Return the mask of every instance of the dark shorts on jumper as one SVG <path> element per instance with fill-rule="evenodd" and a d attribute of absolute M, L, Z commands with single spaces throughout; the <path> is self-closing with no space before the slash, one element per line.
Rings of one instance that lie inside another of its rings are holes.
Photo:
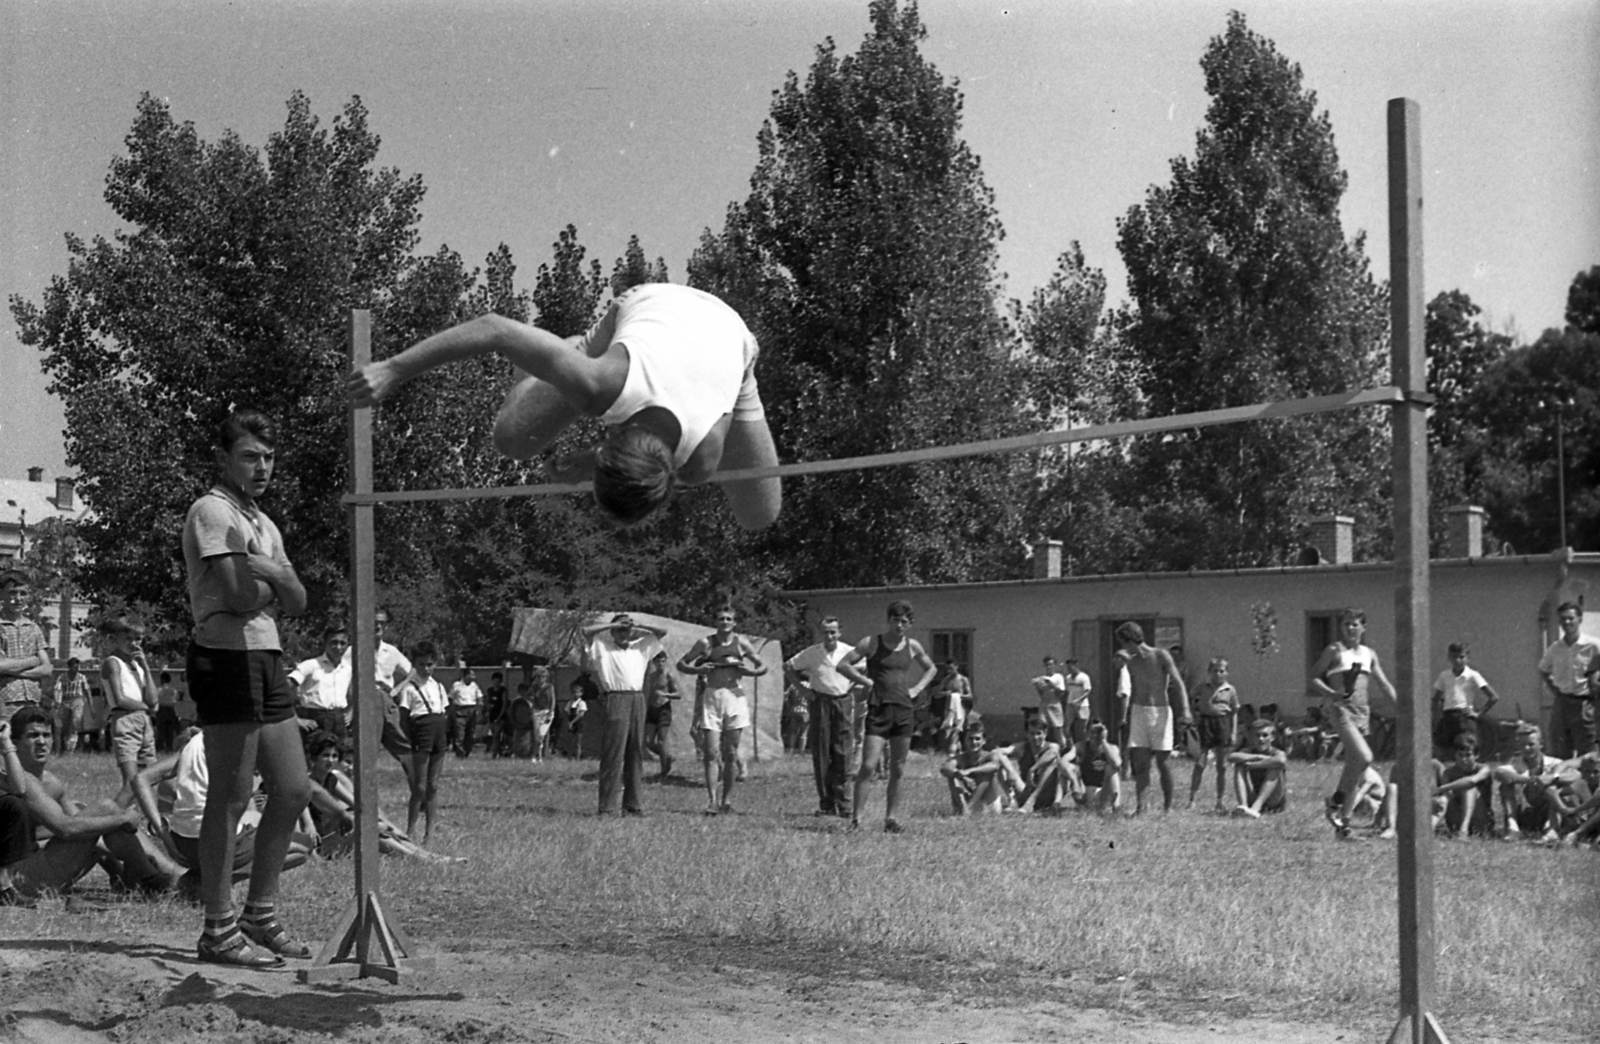
<path fill-rule="evenodd" d="M 186 657 L 187 680 L 197 711 L 197 722 L 202 726 L 242 723 L 274 724 L 295 718 L 295 693 L 283 666 L 281 653 L 274 650 L 242 650 L 214 649 L 190 643 Z"/>
<path fill-rule="evenodd" d="M 912 707 L 899 704 L 877 704 L 869 707 L 865 729 L 867 735 L 890 739 L 911 737 L 914 731 L 915 713 Z"/>
<path fill-rule="evenodd" d="M 673 705 L 671 701 L 667 701 L 654 708 L 647 708 L 645 720 L 646 725 L 653 725 L 663 729 L 671 726 L 673 718 Z"/>

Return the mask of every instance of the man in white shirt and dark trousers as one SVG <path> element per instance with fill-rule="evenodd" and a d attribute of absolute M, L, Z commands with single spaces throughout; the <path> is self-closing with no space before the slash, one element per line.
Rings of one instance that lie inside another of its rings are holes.
<path fill-rule="evenodd" d="M 800 677 L 800 683 L 807 692 L 810 716 L 808 737 L 812 755 L 814 779 L 819 801 L 817 816 L 836 815 L 849 820 L 852 810 L 852 793 L 849 781 L 853 737 L 852 722 L 853 703 L 851 693 L 853 682 L 837 670 L 837 664 L 850 653 L 852 646 L 841 641 L 841 626 L 837 617 L 829 616 L 821 621 L 824 640 L 801 651 L 785 663 L 786 670 Z"/>
<path fill-rule="evenodd" d="M 646 709 L 645 678 L 652 659 L 662 651 L 659 640 L 667 635 L 663 629 L 636 624 L 627 613 L 616 614 L 610 623 L 593 624 L 585 628 L 584 669 L 600 686 L 601 746 L 598 813 L 602 816 L 617 813 L 619 802 L 625 815 L 642 816 L 643 748 Z"/>
<path fill-rule="evenodd" d="M 1600 642 L 1581 634 L 1582 609 L 1575 601 L 1565 601 L 1557 608 L 1557 616 L 1561 631 L 1560 637 L 1548 647 L 1538 667 L 1545 688 L 1553 697 L 1550 733 L 1545 751 L 1554 757 L 1565 759 L 1585 754 L 1593 750 L 1596 740 L 1595 693 L 1595 674 L 1600 671 Z"/>
<path fill-rule="evenodd" d="M 319 656 L 297 663 L 288 677 L 297 690 L 297 714 L 302 720 L 312 722 L 317 730 L 334 736 L 343 750 L 347 737 L 348 700 L 352 671 L 348 654 L 349 643 L 348 628 L 342 623 L 332 623 L 324 630 L 324 650 Z"/>

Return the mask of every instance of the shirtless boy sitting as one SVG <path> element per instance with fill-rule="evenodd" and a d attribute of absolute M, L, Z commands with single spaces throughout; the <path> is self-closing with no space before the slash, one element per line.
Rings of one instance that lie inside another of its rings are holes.
<path fill-rule="evenodd" d="M 172 892 L 182 871 L 161 851 L 157 842 L 137 830 L 144 815 L 126 786 L 118 797 L 87 805 L 69 798 L 64 783 L 45 766 L 52 749 L 53 727 L 51 713 L 30 705 L 13 714 L 9 729 L 15 737 L 14 754 L 9 739 L 0 735 L 0 753 L 5 755 L 7 793 L 0 797 L 0 904 L 19 901 L 19 897 L 66 891 L 97 864 L 104 866 L 116 885 L 150 894 Z"/>

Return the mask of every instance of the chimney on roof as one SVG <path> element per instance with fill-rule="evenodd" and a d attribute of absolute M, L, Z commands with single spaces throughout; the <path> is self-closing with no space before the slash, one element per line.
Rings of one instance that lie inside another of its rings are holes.
<path fill-rule="evenodd" d="M 55 481 L 56 489 L 55 504 L 58 509 L 64 511 L 74 511 L 74 493 L 75 479 L 64 476 L 58 476 Z"/>
<path fill-rule="evenodd" d="M 1334 514 L 1311 519 L 1311 544 L 1320 553 L 1322 562 L 1326 564 L 1350 564 L 1353 560 L 1353 517 Z"/>
<path fill-rule="evenodd" d="M 1445 552 L 1446 558 L 1474 558 L 1483 556 L 1483 527 L 1486 511 L 1482 507 L 1469 505 L 1456 505 L 1447 509 L 1447 538 Z"/>
<path fill-rule="evenodd" d="M 1052 539 L 1038 539 L 1033 546 L 1033 579 L 1059 578 L 1061 574 L 1062 548 L 1063 541 Z"/>
<path fill-rule="evenodd" d="M 28 476 L 28 481 L 33 482 L 42 482 L 44 468 L 37 466 L 27 468 Z"/>

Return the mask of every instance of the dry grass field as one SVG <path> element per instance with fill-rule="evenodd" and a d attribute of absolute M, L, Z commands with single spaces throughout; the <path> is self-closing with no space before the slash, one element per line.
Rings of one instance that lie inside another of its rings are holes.
<path fill-rule="evenodd" d="M 594 762 L 450 761 L 433 848 L 468 861 L 448 866 L 384 860 L 384 902 L 438 971 L 392 987 L 370 980 L 333 987 L 299 986 L 289 973 L 227 973 L 193 961 L 198 912 L 176 903 L 133 903 L 111 898 L 97 870 L 74 901 L 0 913 L 0 973 L 12 1039 L 60 1041 L 559 1040 L 966 1040 L 1287 1041 L 1384 1040 L 1397 996 L 1394 845 L 1380 841 L 1336 842 L 1317 810 L 1335 775 L 1333 766 L 1292 765 L 1290 811 L 1255 823 L 1194 810 L 1133 820 L 1080 814 L 952 819 L 932 757 L 912 755 L 905 835 L 843 831 L 840 821 L 815 819 L 808 757 L 757 763 L 735 796 L 740 815 L 703 818 L 704 792 L 683 778 L 649 786 L 645 820 L 595 818 Z M 1591 979 L 1600 957 L 1600 856 L 1499 842 L 1437 842 L 1440 1015 L 1453 1041 L 1585 1041 L 1600 1011 Z M 315 862 L 286 876 L 283 908 L 288 922 L 315 939 L 330 931 L 352 890 L 349 862 Z M 79 794 L 112 790 L 109 759 L 76 754 L 55 767 Z M 383 768 L 386 811 L 403 813 L 401 776 L 391 762 Z M 875 785 L 867 822 L 881 825 L 883 786 Z"/>

